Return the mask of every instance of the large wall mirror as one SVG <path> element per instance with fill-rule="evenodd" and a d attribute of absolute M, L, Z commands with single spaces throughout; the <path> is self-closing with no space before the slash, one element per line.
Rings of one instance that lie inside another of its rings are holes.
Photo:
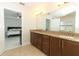
<path fill-rule="evenodd" d="M 49 19 L 49 23 L 46 21 L 46 25 L 48 24 L 50 24 L 49 27 L 46 26 L 46 29 L 49 28 L 48 32 L 49 31 L 58 31 L 71 32 L 75 32 L 75 26 L 76 16 L 76 12 L 71 12 L 73 13 L 70 13 L 66 15 L 59 17 Z"/>
<path fill-rule="evenodd" d="M 76 22 L 76 11 L 74 11 L 72 12 L 61 16 L 53 17 L 53 15 L 48 14 L 50 15 L 41 15 L 36 17 L 37 22 L 36 20 L 37 23 L 36 25 L 38 30 L 39 29 L 40 29 L 48 31 L 58 31 L 71 32 L 76 32 L 76 26 L 75 28 L 76 24 L 75 26 Z M 46 17 L 49 16 L 51 17 Z M 61 15 L 61 14 L 60 13 L 60 15 Z"/>
<path fill-rule="evenodd" d="M 71 32 L 75 32 L 75 21 L 76 17 L 75 19 L 76 13 L 77 12 L 73 12 L 69 14 L 64 16 L 60 17 L 60 22 L 59 26 L 60 24 L 60 30 L 59 28 L 60 31 Z"/>

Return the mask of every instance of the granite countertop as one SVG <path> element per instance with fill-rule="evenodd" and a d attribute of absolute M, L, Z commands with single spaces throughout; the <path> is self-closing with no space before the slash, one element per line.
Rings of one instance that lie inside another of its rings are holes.
<path fill-rule="evenodd" d="M 52 36 L 60 38 L 67 40 L 69 40 L 79 42 L 79 37 L 77 36 L 73 37 L 75 36 L 68 36 L 57 33 L 54 33 L 50 31 L 38 30 L 31 30 L 31 32 L 33 32 L 46 35 L 51 36 Z"/>

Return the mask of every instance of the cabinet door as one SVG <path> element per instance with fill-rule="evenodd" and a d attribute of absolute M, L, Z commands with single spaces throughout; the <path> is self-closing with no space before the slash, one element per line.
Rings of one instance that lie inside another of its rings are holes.
<path fill-rule="evenodd" d="M 62 55 L 65 56 L 79 56 L 79 42 L 70 41 L 66 40 L 63 40 L 62 43 Z"/>
<path fill-rule="evenodd" d="M 61 39 L 59 38 L 54 37 L 50 37 L 50 55 L 53 56 L 61 56 Z"/>
<path fill-rule="evenodd" d="M 42 34 L 37 34 L 36 41 L 36 47 L 40 49 L 41 51 L 42 47 Z"/>
<path fill-rule="evenodd" d="M 31 32 L 31 44 L 40 49 L 43 47 L 41 46 L 42 44 L 42 34 L 35 33 Z"/>
<path fill-rule="evenodd" d="M 31 40 L 30 40 L 32 45 L 36 45 L 36 39 L 35 41 L 36 38 L 35 33 L 31 32 Z"/>
<path fill-rule="evenodd" d="M 50 46 L 49 44 L 50 42 L 49 36 L 45 35 L 43 35 L 43 39 L 42 42 L 43 40 L 42 45 L 42 51 L 47 55 L 49 55 L 49 52 L 50 48 L 49 50 Z"/>

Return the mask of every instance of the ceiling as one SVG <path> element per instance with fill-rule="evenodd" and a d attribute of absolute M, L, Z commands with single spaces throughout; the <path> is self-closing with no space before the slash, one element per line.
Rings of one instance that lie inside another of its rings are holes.
<path fill-rule="evenodd" d="M 21 5 L 26 6 L 24 7 L 29 8 L 29 11 L 30 9 L 32 13 L 36 14 L 43 13 L 41 12 L 46 13 L 47 13 L 57 10 L 61 8 L 66 7 L 69 5 L 74 5 L 76 3 L 63 2 L 62 3 L 56 2 L 28 2 L 26 3 L 21 3 Z"/>

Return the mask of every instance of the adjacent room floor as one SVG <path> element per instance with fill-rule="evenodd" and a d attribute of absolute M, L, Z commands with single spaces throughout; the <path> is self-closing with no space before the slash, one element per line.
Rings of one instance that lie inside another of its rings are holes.
<path fill-rule="evenodd" d="M 10 38 L 6 37 L 5 42 L 5 50 L 10 49 L 16 48 L 20 46 L 20 36 L 16 36 L 12 37 L 8 37 Z"/>
<path fill-rule="evenodd" d="M 8 50 L 4 52 L 1 56 L 47 56 L 45 54 L 35 47 L 31 45 L 26 45 L 28 46 L 25 46 L 13 49 Z"/>

